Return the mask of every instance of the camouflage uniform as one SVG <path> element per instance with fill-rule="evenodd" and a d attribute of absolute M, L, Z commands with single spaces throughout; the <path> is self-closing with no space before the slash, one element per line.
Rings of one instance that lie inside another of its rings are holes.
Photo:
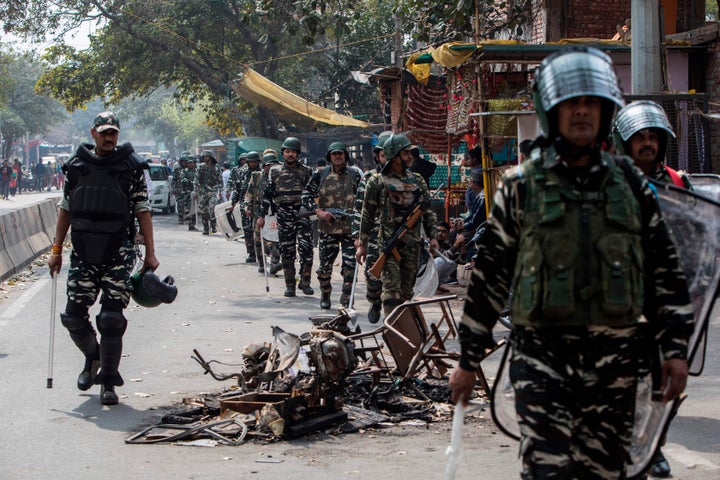
<path fill-rule="evenodd" d="M 173 172 L 171 184 L 172 192 L 176 200 L 176 210 L 178 218 L 178 224 L 184 224 L 184 212 L 182 203 L 184 200 L 182 197 L 181 178 L 182 172 L 186 167 L 182 165 L 186 162 L 184 158 L 175 164 L 173 168 Z"/>
<path fill-rule="evenodd" d="M 182 170 L 179 178 L 181 193 L 178 199 L 178 205 L 177 207 L 182 213 L 183 218 L 188 225 L 188 230 L 196 230 L 196 214 L 190 214 L 192 205 L 192 198 L 194 190 L 194 183 L 196 172 L 194 161 L 189 161 L 187 167 Z"/>
<path fill-rule="evenodd" d="M 295 269 L 296 248 L 299 255 L 300 267 L 300 282 L 297 286 L 307 294 L 313 294 L 310 286 L 313 258 L 313 250 L 311 221 L 308 217 L 301 218 L 297 216 L 301 205 L 301 194 L 312 174 L 312 169 L 297 162 L 293 167 L 286 164 L 272 168 L 269 173 L 269 179 L 264 191 L 261 209 L 261 216 L 265 217 L 271 209 L 271 204 L 277 213 L 278 231 L 279 235 L 281 258 L 287 291 L 295 291 Z"/>
<path fill-rule="evenodd" d="M 203 234 L 216 233 L 217 229 L 214 217 L 214 208 L 217 202 L 222 184 L 221 173 L 216 161 L 212 159 L 209 164 L 204 162 L 198 166 L 195 177 L 193 181 L 194 189 L 198 199 L 198 213 L 201 217 L 203 225 Z"/>
<path fill-rule="evenodd" d="M 232 182 L 232 195 L 231 199 L 233 204 L 239 203 L 243 202 L 246 194 L 251 174 L 259 170 L 259 166 L 251 167 L 249 163 L 237 168 L 237 172 L 234 168 L 230 176 L 229 182 Z M 243 215 L 241 221 L 248 257 L 245 262 L 252 263 L 256 261 L 256 257 L 254 245 L 254 227 L 251 219 L 248 215 Z M 254 152 L 257 156 L 257 152 Z"/>
<path fill-rule="evenodd" d="M 643 300 L 642 271 L 654 273 L 654 289 L 658 303 L 655 327 L 664 358 L 684 358 L 692 325 L 692 312 L 683 275 L 651 189 L 639 170 L 623 169 L 617 159 L 604 152 L 581 184 L 552 148 L 534 150 L 533 157 L 506 176 L 495 197 L 491 217 L 481 239 L 459 330 L 462 348 L 461 368 L 475 371 L 486 348 L 493 346 L 492 328 L 513 288 L 514 351 L 509 372 L 516 395 L 516 408 L 522 435 L 523 478 L 545 478 L 568 474 L 573 478 L 620 478 L 629 459 L 627 451 L 631 437 L 637 377 L 650 358 L 646 329 L 639 323 Z M 639 191 L 633 191 L 629 175 L 635 176 Z"/>
<path fill-rule="evenodd" d="M 254 225 L 254 235 L 253 235 L 255 255 L 259 265 L 258 266 L 260 271 L 264 271 L 264 261 L 262 241 L 262 229 L 256 225 L 256 220 L 260 215 L 262 200 L 264 189 L 267 183 L 268 175 L 264 170 L 250 172 L 251 175 L 243 204 L 243 210 L 251 213 L 250 217 L 252 225 Z M 274 274 L 280 269 L 280 260 L 279 247 L 278 243 L 265 240 L 265 252 L 270 254 L 272 266 L 270 272 Z"/>
<path fill-rule="evenodd" d="M 334 261 L 342 249 L 342 262 L 341 273 L 343 280 L 342 291 L 340 302 L 343 307 L 348 307 L 356 265 L 355 252 L 352 231 L 352 218 L 343 217 L 338 215 L 330 223 L 318 219 L 319 229 L 319 267 L 316 272 L 323 298 L 327 297 L 327 308 L 329 308 L 329 299 L 332 289 L 331 280 Z M 314 211 L 318 208 L 337 208 L 353 216 L 358 185 L 361 176 L 360 172 L 352 167 L 345 166 L 337 171 L 330 165 L 322 169 L 316 170 L 302 193 L 302 203 L 307 210 Z"/>
<path fill-rule="evenodd" d="M 388 240 L 402 223 L 415 205 L 425 207 L 422 217 L 422 222 L 418 221 L 396 246 L 401 258 L 398 262 L 393 255 L 389 255 L 382 271 L 382 292 L 381 296 L 384 312 L 386 317 L 400 304 L 411 299 L 418 269 L 419 254 L 421 245 L 420 240 L 421 224 L 430 238 L 436 238 L 436 214 L 430 208 L 430 194 L 422 176 L 405 168 L 401 175 L 386 167 L 382 173 L 375 173 L 367 181 L 360 226 L 360 239 L 363 244 L 367 245 L 371 233 L 380 217 L 378 237 L 379 246 Z"/>
<path fill-rule="evenodd" d="M 368 233 L 367 252 L 364 270 L 366 283 L 366 300 L 372 305 L 379 306 L 381 303 L 382 281 L 372 276 L 368 271 L 377 260 L 380 254 L 380 247 L 378 242 L 378 238 L 380 223 L 379 211 L 377 211 L 371 229 Z M 359 238 L 361 220 L 366 187 L 368 181 L 372 175 L 378 172 L 376 168 L 365 173 L 359 182 L 356 199 L 354 216 L 352 228 L 352 234 L 354 238 Z"/>

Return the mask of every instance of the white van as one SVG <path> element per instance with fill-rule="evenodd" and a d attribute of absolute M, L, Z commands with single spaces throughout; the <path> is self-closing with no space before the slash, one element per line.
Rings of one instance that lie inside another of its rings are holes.
<path fill-rule="evenodd" d="M 175 212 L 176 206 L 176 200 L 172 192 L 171 185 L 171 176 L 165 166 L 160 164 L 149 164 L 149 169 L 151 184 L 151 188 L 149 194 L 149 201 L 150 205 L 153 210 L 160 210 L 163 214 L 167 214 Z"/>

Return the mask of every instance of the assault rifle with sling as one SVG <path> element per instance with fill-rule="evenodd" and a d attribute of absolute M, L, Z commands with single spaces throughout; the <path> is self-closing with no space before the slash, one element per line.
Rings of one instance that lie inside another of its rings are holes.
<path fill-rule="evenodd" d="M 422 216 L 426 208 L 422 208 L 422 203 L 420 197 L 418 200 L 411 205 L 412 210 L 405 218 L 402 223 L 395 231 L 391 237 L 384 243 L 382 251 L 379 257 L 368 271 L 374 278 L 381 279 L 381 274 L 389 255 L 391 255 L 398 261 L 402 258 L 397 250 L 398 242 L 402 241 L 405 234 L 415 226 Z M 431 201 L 444 187 L 444 183 L 434 191 L 430 196 Z"/>

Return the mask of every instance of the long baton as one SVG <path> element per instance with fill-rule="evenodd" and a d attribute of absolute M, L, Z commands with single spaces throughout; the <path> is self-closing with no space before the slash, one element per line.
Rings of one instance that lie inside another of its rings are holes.
<path fill-rule="evenodd" d="M 446 455 L 448 458 L 448 462 L 446 466 L 446 480 L 453 480 L 458 466 L 461 451 L 464 414 L 464 408 L 461 400 L 458 400 L 454 410 L 451 438 L 451 442 L 446 451 Z"/>
<path fill-rule="evenodd" d="M 52 281 L 51 306 L 49 340 L 48 372 L 47 383 L 46 388 L 53 388 L 53 374 L 54 352 L 55 321 L 56 305 L 57 279 L 57 274 L 51 274 Z"/>
<path fill-rule="evenodd" d="M 347 310 L 346 308 L 347 313 L 351 320 L 352 326 L 355 327 L 357 323 L 357 313 L 354 309 L 354 300 L 357 281 L 358 276 L 359 262 L 356 261 L 356 265 L 354 271 L 354 275 Z"/>

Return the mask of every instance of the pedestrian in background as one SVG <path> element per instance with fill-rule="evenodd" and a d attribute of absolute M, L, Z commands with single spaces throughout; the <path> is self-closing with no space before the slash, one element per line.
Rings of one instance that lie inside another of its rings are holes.
<path fill-rule="evenodd" d="M 622 92 L 609 56 L 590 47 L 572 47 L 545 58 L 535 76 L 535 105 L 543 133 L 529 159 L 505 176 L 494 198 L 492 213 L 481 236 L 460 327 L 461 360 L 450 376 L 453 401 L 466 403 L 476 383 L 476 371 L 485 350 L 494 345 L 492 329 L 512 290 L 513 351 L 508 372 L 515 392 L 515 408 L 521 435 L 520 450 L 523 479 L 568 478 L 599 479 L 625 479 L 632 435 L 638 378 L 645 375 L 654 353 L 661 352 L 663 401 L 672 401 L 684 390 L 687 377 L 687 343 L 693 328 L 693 316 L 685 280 L 654 195 L 645 178 L 625 157 L 613 157 L 600 147 L 610 132 L 615 107 L 623 105 Z M 655 311 L 650 325 L 643 318 L 644 294 L 643 272 L 652 272 L 649 291 L 655 293 Z"/>
<path fill-rule="evenodd" d="M 10 188 L 10 183 L 12 179 L 13 173 L 12 167 L 9 165 L 9 161 L 5 158 L 2 162 L 2 166 L 0 166 L 0 194 L 4 200 L 9 200 Z"/>
<path fill-rule="evenodd" d="M 96 116 L 90 132 L 95 144 L 81 144 L 73 157 L 64 166 L 67 177 L 62 199 L 59 204 L 56 231 L 48 264 L 51 275 L 59 275 L 62 265 L 62 248 L 67 233 L 71 226 L 72 247 L 67 282 L 67 305 L 60 318 L 75 344 L 85 357 L 83 369 L 77 380 L 77 387 L 84 392 L 96 384 L 101 386 L 100 400 L 103 405 L 113 405 L 120 402 L 114 388 L 124 384 L 119 368 L 127 319 L 122 315 L 130 300 L 130 277 L 136 261 L 134 224 L 133 217 L 137 219 L 144 240 L 145 252 L 142 269 L 154 270 L 160 265 L 155 255 L 152 221 L 147 189 L 143 173 L 147 166 L 145 161 L 135 154 L 130 142 L 117 147 L 120 123 L 113 112 L 102 112 Z M 100 337 L 99 343 L 89 317 L 89 309 L 96 301 L 100 293 L 101 309 L 95 320 Z"/>

